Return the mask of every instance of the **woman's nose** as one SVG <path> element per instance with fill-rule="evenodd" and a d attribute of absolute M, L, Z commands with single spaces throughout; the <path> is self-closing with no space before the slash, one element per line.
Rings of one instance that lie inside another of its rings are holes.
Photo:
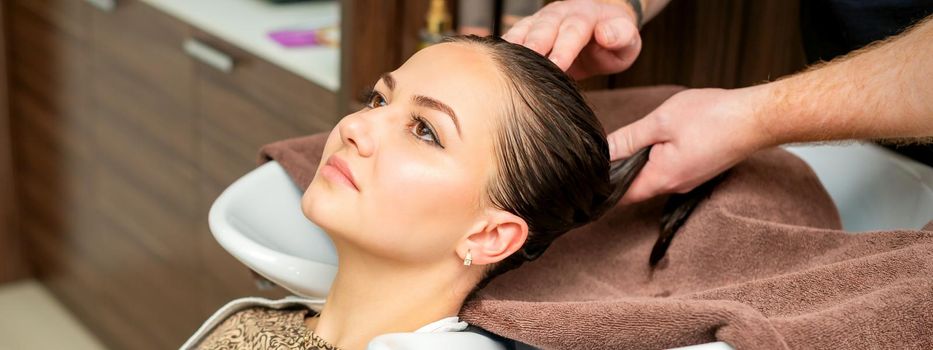
<path fill-rule="evenodd" d="M 368 157 L 372 155 L 375 147 L 371 132 L 371 127 L 366 119 L 360 115 L 356 114 L 347 117 L 339 123 L 340 133 L 343 143 L 356 149 L 360 156 L 364 157 Z"/>

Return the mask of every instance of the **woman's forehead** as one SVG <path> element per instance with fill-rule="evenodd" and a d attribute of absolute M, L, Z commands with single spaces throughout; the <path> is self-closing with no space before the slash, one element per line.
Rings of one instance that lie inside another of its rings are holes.
<path fill-rule="evenodd" d="M 453 74 L 480 74 L 484 75 L 491 74 L 498 75 L 498 69 L 488 49 L 479 44 L 451 42 L 433 45 L 417 52 L 407 60 L 400 69 L 409 68 L 425 71 L 441 71 Z"/>
<path fill-rule="evenodd" d="M 488 128 L 493 117 L 501 114 L 503 104 L 509 94 L 504 91 L 506 87 L 496 63 L 492 58 L 488 50 L 479 45 L 463 43 L 442 43 L 424 49 L 418 52 L 391 74 L 395 82 L 395 89 L 407 95 L 423 95 L 440 101 L 450 106 L 459 117 L 465 129 L 471 129 L 475 133 L 477 128 Z"/>

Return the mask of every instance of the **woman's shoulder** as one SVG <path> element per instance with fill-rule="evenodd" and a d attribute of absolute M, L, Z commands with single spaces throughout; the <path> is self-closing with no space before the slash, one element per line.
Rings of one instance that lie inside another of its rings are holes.
<path fill-rule="evenodd" d="M 223 306 L 203 324 L 180 349 L 246 348 L 254 349 L 273 348 L 307 348 L 310 341 L 310 334 L 304 324 L 305 317 L 318 312 L 323 306 L 324 299 L 310 299 L 291 297 L 275 300 L 253 297 L 235 299 Z"/>
<path fill-rule="evenodd" d="M 203 340 L 197 345 L 196 349 L 305 349 L 310 348 L 310 334 L 304 326 L 304 318 L 309 309 L 273 309 L 258 306 L 237 311 L 209 332 Z"/>
<path fill-rule="evenodd" d="M 275 309 L 259 306 L 255 306 L 244 309 L 238 310 L 224 320 L 213 329 L 215 334 L 220 328 L 227 327 L 231 325 L 247 325 L 259 327 L 276 324 L 284 324 L 303 323 L 310 311 L 313 316 L 314 312 L 306 308 L 301 307 L 281 309 Z"/>

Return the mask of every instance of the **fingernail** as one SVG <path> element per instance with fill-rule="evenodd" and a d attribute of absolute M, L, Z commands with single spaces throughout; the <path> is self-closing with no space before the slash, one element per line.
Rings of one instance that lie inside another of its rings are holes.
<path fill-rule="evenodd" d="M 610 159 L 614 159 L 616 154 L 616 150 L 615 149 L 616 147 L 614 142 L 609 142 L 608 144 Z"/>
<path fill-rule="evenodd" d="M 558 59 L 555 55 L 551 55 L 549 58 L 549 60 L 553 62 L 555 65 L 560 66 Z"/>
<path fill-rule="evenodd" d="M 618 36 L 615 30 L 610 26 L 607 25 L 603 27 L 603 34 L 606 39 L 607 44 L 611 45 L 615 44 L 618 39 Z"/>
<path fill-rule="evenodd" d="M 536 42 L 532 42 L 526 41 L 524 44 L 527 48 L 533 50 L 533 51 L 537 51 L 536 48 Z"/>

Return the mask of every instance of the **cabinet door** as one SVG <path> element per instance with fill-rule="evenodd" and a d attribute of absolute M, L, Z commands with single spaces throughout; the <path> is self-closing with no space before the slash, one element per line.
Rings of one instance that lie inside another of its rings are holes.
<path fill-rule="evenodd" d="M 198 100 L 196 108 L 200 125 L 200 163 L 204 174 L 201 185 L 202 206 L 199 216 L 202 242 L 199 254 L 204 260 L 202 265 L 205 270 L 203 284 L 206 295 L 206 310 L 215 310 L 231 299 L 249 295 L 276 297 L 287 295 L 283 290 L 257 291 L 249 271 L 219 246 L 208 231 L 207 212 L 214 199 L 232 182 L 257 166 L 258 147 L 270 142 L 330 130 L 337 121 L 335 94 L 291 73 L 272 65 L 205 33 L 196 33 L 191 39 L 199 46 L 233 61 L 233 68 L 225 72 L 207 64 L 197 64 L 198 79 L 195 83 Z"/>
<path fill-rule="evenodd" d="M 113 11 L 92 10 L 90 39 L 93 49 L 91 67 L 93 76 L 88 87 L 95 121 L 92 135 L 96 141 L 95 156 L 99 161 L 94 178 L 95 199 L 93 203 L 99 217 L 99 224 L 94 236 L 94 260 L 101 265 L 96 276 L 114 292 L 111 299 L 97 301 L 109 305 L 100 317 L 120 321 L 126 325 L 118 329 L 103 327 L 97 329 L 109 346 L 125 349 L 163 349 L 178 347 L 207 316 L 199 312 L 198 262 L 196 233 L 199 168 L 197 164 L 196 123 L 192 114 L 193 96 L 193 63 L 179 47 L 189 30 L 186 25 L 138 1 L 121 0 Z"/>
<path fill-rule="evenodd" d="M 80 316 L 93 316 L 96 310 L 84 300 L 102 300 L 102 287 L 95 278 L 85 238 L 94 232 L 94 210 L 89 204 L 93 202 L 92 191 L 94 164 L 92 131 L 94 120 L 88 109 L 88 95 L 84 87 L 89 79 L 89 52 L 87 42 L 89 9 L 84 3 L 70 0 L 17 0 L 6 2 L 11 129 L 16 185 L 18 221 L 21 236 L 34 271 L 58 297 Z"/>
<path fill-rule="evenodd" d="M 29 270 L 26 264 L 22 241 L 18 230 L 15 225 L 15 203 L 13 179 L 13 161 L 11 148 L 12 144 L 9 113 L 7 84 L 0 86 L 0 284 L 29 276 Z M 7 81 L 6 35 L 0 38 L 0 81 Z M 6 4 L 0 2 L 0 28 L 5 28 L 6 19 L 2 17 L 7 11 Z"/>

